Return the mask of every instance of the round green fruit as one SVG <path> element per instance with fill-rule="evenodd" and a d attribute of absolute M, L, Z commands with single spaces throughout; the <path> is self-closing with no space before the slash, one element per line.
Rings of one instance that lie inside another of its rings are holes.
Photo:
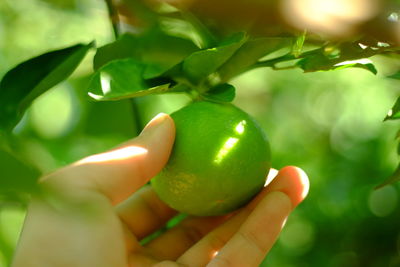
<path fill-rule="evenodd" d="M 162 171 L 152 180 L 152 185 L 159 197 L 171 207 L 181 212 L 198 216 L 210 216 L 226 214 L 248 203 L 263 187 L 266 177 L 271 166 L 270 159 L 270 150 L 268 141 L 262 130 L 248 114 L 231 104 L 227 104 L 199 101 L 191 104 L 171 114 L 176 126 L 176 137 L 174 145 L 169 161 Z"/>

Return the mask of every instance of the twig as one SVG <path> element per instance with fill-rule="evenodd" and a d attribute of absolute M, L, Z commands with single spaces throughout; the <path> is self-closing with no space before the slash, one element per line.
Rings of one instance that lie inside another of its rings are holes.
<path fill-rule="evenodd" d="M 112 26 L 115 39 L 118 39 L 120 34 L 119 25 L 119 21 L 118 12 L 115 8 L 112 2 L 112 0 L 105 0 L 107 7 L 110 20 Z M 130 101 L 132 112 L 136 134 L 137 135 L 139 135 L 142 129 L 143 125 L 141 121 L 140 113 L 139 110 L 136 99 L 132 98 L 131 97 Z"/>
<path fill-rule="evenodd" d="M 113 5 L 112 0 L 105 0 L 107 7 L 110 20 L 112 26 L 115 39 L 117 39 L 118 38 L 120 33 L 119 30 L 119 19 L 117 10 L 115 9 Z"/>

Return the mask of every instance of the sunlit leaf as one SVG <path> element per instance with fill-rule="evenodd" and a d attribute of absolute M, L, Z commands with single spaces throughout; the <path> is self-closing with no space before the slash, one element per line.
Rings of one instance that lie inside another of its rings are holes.
<path fill-rule="evenodd" d="M 168 35 L 177 37 L 185 39 L 193 43 L 198 49 L 203 49 L 207 47 L 207 42 L 195 28 L 193 24 L 185 20 L 174 18 L 162 18 L 161 21 L 161 27 Z"/>
<path fill-rule="evenodd" d="M 3 229 L 0 229 L 0 250 L 3 261 L 5 265 L 6 266 L 10 266 L 12 259 L 14 247 L 12 243 L 9 240 L 7 235 Z"/>
<path fill-rule="evenodd" d="M 20 64 L 11 70 L 7 72 L 0 83 L 0 128 L 8 130 L 12 129 L 22 117 L 25 111 L 29 106 L 33 100 L 60 82 L 64 80 L 74 71 L 94 43 L 86 45 L 80 44 L 60 50 L 52 51 L 31 59 Z"/>
<path fill-rule="evenodd" d="M 229 39 L 223 42 L 218 46 L 214 48 L 207 49 L 196 52 L 187 57 L 183 62 L 182 69 L 185 74 L 189 80 L 195 84 L 199 82 L 204 78 L 213 73 L 233 55 L 243 44 L 246 40 L 247 37 L 242 32 L 233 36 Z"/>
<path fill-rule="evenodd" d="M 354 67 L 364 69 L 376 74 L 377 72 L 376 68 L 368 58 L 379 53 L 378 51 L 366 46 L 363 46 L 356 42 L 348 42 L 337 45 L 327 45 L 310 52 L 306 52 L 301 55 L 302 59 L 295 64 L 306 72 L 325 71 Z"/>
<path fill-rule="evenodd" d="M 202 95 L 205 99 L 220 102 L 230 102 L 234 100 L 235 96 L 235 88 L 233 85 L 229 84 L 221 84 L 216 86 L 210 90 L 205 94 Z"/>
<path fill-rule="evenodd" d="M 297 65 L 305 71 L 303 72 L 310 72 L 323 71 L 336 70 L 348 68 L 361 68 L 369 71 L 374 74 L 377 74 L 377 71 L 371 60 L 365 58 L 353 60 L 344 60 L 341 58 L 330 58 L 321 53 L 306 57 L 298 62 L 297 61 Z"/>
<path fill-rule="evenodd" d="M 274 38 L 270 37 L 264 37 L 262 38 L 257 38 L 251 39 L 246 42 L 235 52 L 233 56 L 226 61 L 218 70 L 220 77 L 221 81 L 226 81 L 233 77 L 242 72 L 255 63 L 261 58 L 273 52 L 286 46 L 291 42 L 292 38 L 284 38 L 278 37 Z"/>
<path fill-rule="evenodd" d="M 89 96 L 98 101 L 102 101 L 117 100 L 153 94 L 164 93 L 170 91 L 170 83 L 161 83 L 165 80 L 161 79 L 159 84 L 154 84 L 155 79 L 150 81 L 143 78 L 143 74 L 146 68 L 146 65 L 133 59 L 123 59 L 112 61 L 101 68 L 94 74 L 89 85 Z"/>
<path fill-rule="evenodd" d="M 94 68 L 96 70 L 113 60 L 120 59 L 131 58 L 146 64 L 146 69 L 144 74 L 146 78 L 150 78 L 155 77 L 180 62 L 186 57 L 198 49 L 192 42 L 184 39 L 168 35 L 158 29 L 153 30 L 140 35 L 124 34 L 117 40 L 98 49 L 94 59 Z"/>
<path fill-rule="evenodd" d="M 387 115 L 384 120 L 395 120 L 400 118 L 400 97 L 399 97 L 394 105 L 389 111 Z"/>
<path fill-rule="evenodd" d="M 377 74 L 377 71 L 371 60 L 367 59 L 362 59 L 358 60 L 354 60 L 341 62 L 333 66 L 332 70 L 337 70 L 347 68 L 361 68 L 369 71 L 374 74 Z"/>
<path fill-rule="evenodd" d="M 212 33 L 206 25 L 205 26 L 201 20 L 200 20 L 195 16 L 189 12 L 185 11 L 186 12 L 182 12 L 182 17 L 183 19 L 191 24 L 193 28 L 192 35 L 193 33 L 197 35 L 199 40 L 199 47 L 203 49 L 206 48 L 214 47 L 217 43 L 217 38 Z"/>

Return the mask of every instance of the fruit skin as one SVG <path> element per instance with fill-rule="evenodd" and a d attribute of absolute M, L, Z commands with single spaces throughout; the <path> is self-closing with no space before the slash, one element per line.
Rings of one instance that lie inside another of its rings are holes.
<path fill-rule="evenodd" d="M 224 104 L 202 101 L 194 102 L 172 114 L 176 128 L 176 137 L 174 145 L 169 161 L 162 171 L 152 180 L 152 185 L 159 197 L 171 207 L 181 212 L 198 216 L 210 216 L 226 214 L 246 204 L 257 193 L 262 189 L 266 177 L 271 166 L 269 144 L 263 131 L 248 114 L 231 104 Z"/>

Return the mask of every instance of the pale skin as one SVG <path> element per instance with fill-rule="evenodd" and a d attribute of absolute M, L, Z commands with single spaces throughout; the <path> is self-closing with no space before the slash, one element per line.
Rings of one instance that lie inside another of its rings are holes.
<path fill-rule="evenodd" d="M 308 179 L 304 172 L 298 168 L 289 166 L 280 170 L 271 183 L 267 186 L 245 207 L 229 215 L 216 217 L 187 217 L 176 226 L 170 229 L 145 245 L 138 242 L 161 227 L 178 213 L 161 201 L 147 182 L 161 170 L 168 160 L 175 136 L 174 122 L 168 115 L 162 114 L 152 120 L 138 137 L 123 144 L 114 150 L 89 157 L 48 175 L 41 180 L 41 186 L 46 189 L 43 196 L 32 199 L 12 266 L 17 267 L 81 267 L 94 266 L 98 267 L 141 266 L 231 266 L 258 266 L 267 254 L 277 239 L 286 219 L 293 210 L 305 197 L 308 191 Z"/>

